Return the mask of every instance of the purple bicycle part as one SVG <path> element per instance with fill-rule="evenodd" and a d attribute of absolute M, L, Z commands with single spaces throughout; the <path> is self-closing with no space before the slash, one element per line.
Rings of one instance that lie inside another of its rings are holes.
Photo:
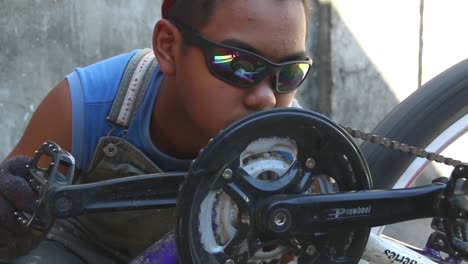
<path fill-rule="evenodd" d="M 426 257 L 439 264 L 461 264 L 462 260 L 460 260 L 451 256 L 449 256 L 445 258 L 441 255 L 440 251 L 433 248 L 432 243 L 430 239 L 429 238 L 423 250 L 419 250 L 414 248 L 410 248 L 420 254 Z"/>
<path fill-rule="evenodd" d="M 179 264 L 178 259 L 176 246 L 175 241 L 175 233 L 172 231 L 167 234 L 167 235 L 144 251 L 142 254 L 130 262 L 130 264 L 157 264 L 155 263 L 162 264 Z"/>

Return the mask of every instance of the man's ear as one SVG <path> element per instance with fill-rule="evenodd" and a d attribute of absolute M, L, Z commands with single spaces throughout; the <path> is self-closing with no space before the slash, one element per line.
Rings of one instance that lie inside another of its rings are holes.
<path fill-rule="evenodd" d="M 166 76 L 174 75 L 176 70 L 176 57 L 178 49 L 179 44 L 182 40 L 180 32 L 178 30 L 172 23 L 165 19 L 160 19 L 156 24 L 154 28 L 153 35 L 153 49 L 161 70 Z"/>

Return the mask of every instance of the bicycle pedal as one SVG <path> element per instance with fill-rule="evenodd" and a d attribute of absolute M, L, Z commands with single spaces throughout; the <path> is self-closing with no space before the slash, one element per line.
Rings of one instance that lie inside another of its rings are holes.
<path fill-rule="evenodd" d="M 50 225 L 52 221 L 52 218 L 45 207 L 44 202 L 45 204 L 48 195 L 48 191 L 56 186 L 62 186 L 72 183 L 75 170 L 75 162 L 73 156 L 64 150 L 63 150 L 55 143 L 51 141 L 46 141 L 36 152 L 30 164 L 27 165 L 28 173 L 22 177 L 29 183 L 32 189 L 36 192 L 38 197 L 36 201 L 35 210 L 32 212 L 28 212 L 20 210 L 15 212 L 15 216 L 18 222 L 23 225 L 26 229 L 31 228 L 41 230 L 46 230 Z M 61 174 L 60 170 L 67 170 L 66 175 Z M 45 165 L 45 167 L 39 167 Z"/>

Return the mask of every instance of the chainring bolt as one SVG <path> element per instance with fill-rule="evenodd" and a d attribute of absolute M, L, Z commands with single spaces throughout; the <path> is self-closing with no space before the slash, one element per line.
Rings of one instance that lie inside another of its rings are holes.
<path fill-rule="evenodd" d="M 313 245 L 309 245 L 306 250 L 307 255 L 312 256 L 316 254 L 317 250 L 315 246 Z"/>
<path fill-rule="evenodd" d="M 285 224 L 287 221 L 287 216 L 282 212 L 280 212 L 275 215 L 274 220 L 275 224 L 280 227 L 281 226 L 285 225 Z"/>
<path fill-rule="evenodd" d="M 445 244 L 443 240 L 439 238 L 439 239 L 436 240 L 435 244 L 441 247 L 443 247 Z"/>
<path fill-rule="evenodd" d="M 61 197 L 56 200 L 55 205 L 56 209 L 61 212 L 66 212 L 72 208 L 72 201 L 65 197 Z"/>
<path fill-rule="evenodd" d="M 250 216 L 247 214 L 242 214 L 241 217 L 241 223 L 248 225 L 250 225 Z"/>
<path fill-rule="evenodd" d="M 232 178 L 233 172 L 231 169 L 227 169 L 222 173 L 222 177 L 227 180 L 230 180 Z"/>
<path fill-rule="evenodd" d="M 226 260 L 225 264 L 235 264 L 235 262 L 231 259 L 227 259 L 229 260 Z"/>
<path fill-rule="evenodd" d="M 311 169 L 315 167 L 316 163 L 314 159 L 313 158 L 309 158 L 307 159 L 305 164 L 307 168 Z"/>

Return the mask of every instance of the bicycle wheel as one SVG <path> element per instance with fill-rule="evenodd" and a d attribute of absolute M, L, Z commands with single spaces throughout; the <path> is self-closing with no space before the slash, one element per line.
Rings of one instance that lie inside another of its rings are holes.
<path fill-rule="evenodd" d="M 460 144 L 460 140 L 466 140 L 468 128 L 468 59 L 453 66 L 432 79 L 411 95 L 399 105 L 374 129 L 373 133 L 379 135 L 440 154 L 444 154 L 444 150 L 453 145 Z M 400 152 L 388 150 L 381 146 L 365 141 L 361 146 L 362 151 L 369 165 L 375 189 L 404 188 L 413 186 L 416 180 L 420 181 L 422 173 L 425 169 L 428 170 L 429 161 Z M 468 158 L 466 150 L 461 156 L 451 157 L 466 162 Z M 379 235 L 383 232 L 383 227 L 372 230 Z M 430 184 L 430 179 L 426 179 L 422 184 Z M 411 222 L 407 227 L 414 227 L 415 222 Z"/>
<path fill-rule="evenodd" d="M 449 145 L 468 131 L 468 59 L 451 67 L 428 82 L 402 102 L 374 129 L 373 133 L 404 143 L 426 149 L 433 152 L 440 153 Z M 414 181 L 418 173 L 427 162 L 422 159 L 406 154 L 384 149 L 380 146 L 365 141 L 361 147 L 371 170 L 373 177 L 374 188 L 407 187 Z M 407 172 L 413 166 L 413 173 Z M 462 160 L 464 157 L 454 157 Z M 415 166 L 415 162 L 422 165 Z"/>

